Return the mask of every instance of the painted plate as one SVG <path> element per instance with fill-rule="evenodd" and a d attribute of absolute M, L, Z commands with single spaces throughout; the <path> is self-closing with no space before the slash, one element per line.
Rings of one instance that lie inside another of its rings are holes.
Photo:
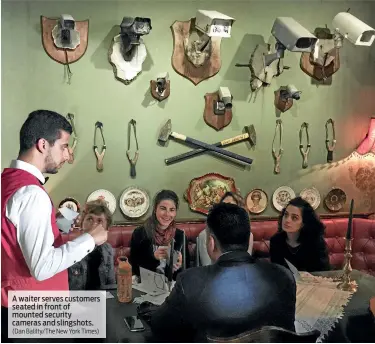
<path fill-rule="evenodd" d="M 144 215 L 148 211 L 150 204 L 150 199 L 148 193 L 142 189 L 135 187 L 130 187 L 123 191 L 119 201 L 120 208 L 124 215 L 131 218 L 138 218 Z"/>
<path fill-rule="evenodd" d="M 115 212 L 116 208 L 116 199 L 114 195 L 110 192 L 104 189 L 98 189 L 90 194 L 87 199 L 87 202 L 92 201 L 99 199 L 105 202 L 106 202 L 108 208 L 111 212 L 112 214 Z"/>
<path fill-rule="evenodd" d="M 275 208 L 279 211 L 281 211 L 288 204 L 291 199 L 295 198 L 295 193 L 290 187 L 286 186 L 282 186 L 275 190 L 273 194 L 273 204 Z"/>
<path fill-rule="evenodd" d="M 314 187 L 309 187 L 311 188 L 306 188 L 301 191 L 300 193 L 300 197 L 307 201 L 312 206 L 314 210 L 317 209 L 321 201 L 321 197 L 319 191 Z"/>
<path fill-rule="evenodd" d="M 63 199 L 59 204 L 58 208 L 66 207 L 74 211 L 79 213 L 80 211 L 80 203 L 75 199 L 70 197 L 66 197 L 68 198 Z"/>
<path fill-rule="evenodd" d="M 266 193 L 263 190 L 259 189 L 252 189 L 254 190 L 250 191 L 246 197 L 246 206 L 250 213 L 257 214 L 259 214 L 263 212 L 266 208 L 268 204 L 268 197 Z"/>
<path fill-rule="evenodd" d="M 218 203 L 222 197 L 226 192 L 231 191 L 235 193 L 238 191 L 235 185 L 234 179 L 221 175 L 217 173 L 210 173 L 199 177 L 195 178 L 191 180 L 189 186 L 184 195 L 189 204 L 191 210 L 202 213 L 207 215 L 209 210 L 213 204 Z"/>
<path fill-rule="evenodd" d="M 341 210 L 346 202 L 346 196 L 345 192 L 341 189 L 337 188 L 333 188 L 327 195 L 324 200 L 326 207 L 331 211 L 335 212 Z"/>

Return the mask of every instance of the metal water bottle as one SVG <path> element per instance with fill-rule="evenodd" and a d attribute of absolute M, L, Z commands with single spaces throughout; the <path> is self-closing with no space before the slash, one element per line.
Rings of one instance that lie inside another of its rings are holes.
<path fill-rule="evenodd" d="M 118 301 L 122 303 L 132 303 L 132 268 L 129 262 L 127 257 L 122 256 L 117 259 L 118 263 L 117 282 L 117 293 Z"/>

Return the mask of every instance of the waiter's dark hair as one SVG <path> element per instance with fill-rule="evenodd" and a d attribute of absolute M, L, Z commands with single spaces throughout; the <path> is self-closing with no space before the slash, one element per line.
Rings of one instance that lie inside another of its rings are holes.
<path fill-rule="evenodd" d="M 64 131 L 70 134 L 72 133 L 72 127 L 68 120 L 63 116 L 53 111 L 47 110 L 37 110 L 30 113 L 21 128 L 20 133 L 20 147 L 19 154 L 24 153 L 36 145 L 39 139 L 44 139 L 48 141 L 50 145 L 54 145 L 55 141 L 61 137 L 61 131 Z"/>

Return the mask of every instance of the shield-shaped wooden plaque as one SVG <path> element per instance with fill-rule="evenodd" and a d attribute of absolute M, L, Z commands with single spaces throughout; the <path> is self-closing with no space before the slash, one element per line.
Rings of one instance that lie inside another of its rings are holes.
<path fill-rule="evenodd" d="M 167 80 L 166 84 L 166 88 L 163 95 L 162 96 L 156 91 L 157 87 L 157 84 L 155 80 L 150 80 L 150 87 L 152 96 L 159 101 L 161 101 L 167 98 L 170 94 L 170 80 Z"/>
<path fill-rule="evenodd" d="M 285 112 L 290 109 L 293 105 L 293 99 L 291 98 L 286 99 L 288 100 L 284 100 L 280 95 L 280 89 L 275 92 L 275 98 L 274 103 L 276 108 L 282 112 Z"/>
<path fill-rule="evenodd" d="M 47 54 L 54 60 L 59 63 L 63 64 L 72 63 L 77 61 L 85 54 L 88 44 L 88 40 L 89 20 L 75 22 L 75 28 L 80 34 L 80 43 L 75 50 L 56 48 L 52 35 L 52 30 L 58 24 L 58 19 L 54 19 L 41 16 L 42 36 L 42 40 L 43 46 Z M 68 62 L 66 59 L 66 52 L 67 54 Z"/>
<path fill-rule="evenodd" d="M 300 66 L 302 70 L 308 75 L 318 81 L 322 81 L 330 77 L 339 70 L 340 66 L 339 48 L 334 48 L 332 55 L 334 58 L 332 62 L 328 65 L 323 67 L 323 66 L 313 63 L 311 53 L 305 53 L 307 52 L 301 54 L 300 62 Z"/>
<path fill-rule="evenodd" d="M 197 67 L 191 63 L 185 54 L 185 48 L 184 44 L 185 40 L 189 38 L 190 32 L 195 29 L 195 18 L 193 18 L 188 21 L 176 21 L 172 24 L 171 29 L 173 34 L 174 44 L 174 48 L 172 58 L 172 65 L 175 71 L 191 81 L 196 85 L 202 81 L 211 77 L 217 74 L 221 67 L 221 60 L 220 51 L 221 37 L 211 37 L 211 53 L 209 57 L 202 66 Z"/>
<path fill-rule="evenodd" d="M 216 115 L 214 112 L 214 102 L 219 100 L 219 97 L 218 92 L 214 92 L 216 93 L 206 93 L 204 97 L 205 97 L 205 102 L 204 119 L 207 125 L 208 125 L 217 130 L 220 130 L 229 125 L 232 119 L 232 109 L 226 109 L 224 114 L 222 115 Z"/>

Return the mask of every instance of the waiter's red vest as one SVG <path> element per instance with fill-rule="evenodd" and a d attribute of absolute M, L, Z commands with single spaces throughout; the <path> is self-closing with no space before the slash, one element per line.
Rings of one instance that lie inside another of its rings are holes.
<path fill-rule="evenodd" d="M 1 272 L 1 305 L 8 308 L 8 292 L 11 290 L 17 291 L 52 290 L 69 290 L 67 269 L 61 272 L 48 279 L 41 281 L 36 280 L 31 274 L 23 255 L 17 240 L 17 231 L 15 227 L 6 217 L 6 205 L 10 197 L 19 189 L 24 186 L 33 185 L 40 187 L 45 191 L 43 187 L 35 176 L 30 173 L 20 169 L 10 168 L 5 168 L 1 176 Z M 54 239 L 53 246 L 57 248 L 64 243 L 56 223 L 55 212 L 53 205 L 52 206 L 51 222 Z M 41 214 L 46 210 L 40 209 Z"/>

